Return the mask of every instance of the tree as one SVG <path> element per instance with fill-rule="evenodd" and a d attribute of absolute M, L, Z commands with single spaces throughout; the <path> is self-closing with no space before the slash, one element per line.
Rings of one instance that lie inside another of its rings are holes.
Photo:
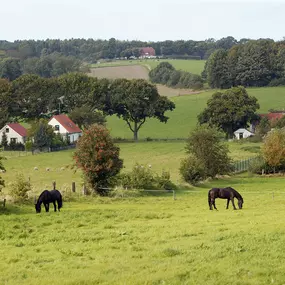
<path fill-rule="evenodd" d="M 4 148 L 8 146 L 8 141 L 7 136 L 5 131 L 3 131 L 1 140 L 1 144 Z"/>
<path fill-rule="evenodd" d="M 30 129 L 29 128 L 28 134 L 29 138 L 33 138 L 33 143 L 34 147 L 39 149 L 41 150 L 45 148 L 49 148 L 52 145 L 53 139 L 55 136 L 52 126 L 48 125 L 47 121 L 43 119 L 41 119 L 33 122 Z"/>
<path fill-rule="evenodd" d="M 4 166 L 2 161 L 6 159 L 7 158 L 2 157 L 1 155 L 0 157 L 0 170 L 4 171 L 6 170 Z M 4 179 L 0 176 L 0 193 L 2 189 L 4 186 L 5 188 L 5 183 Z"/>
<path fill-rule="evenodd" d="M 280 129 L 275 129 L 267 134 L 264 141 L 264 145 L 262 147 L 262 154 L 265 160 L 270 166 L 274 167 L 274 168 L 285 164 L 285 134 L 284 130 Z"/>
<path fill-rule="evenodd" d="M 111 96 L 108 97 L 109 101 L 106 105 L 106 110 L 110 115 L 114 114 L 126 121 L 130 129 L 134 135 L 134 140 L 138 141 L 138 132 L 145 122 L 147 118 L 155 118 L 162 122 L 166 123 L 169 117 L 165 116 L 165 112 L 169 110 L 171 111 L 175 108 L 175 104 L 166 97 L 163 97 L 159 95 L 156 87 L 146 81 L 141 79 L 136 80 L 118 79 L 111 84 L 110 90 Z"/>
<path fill-rule="evenodd" d="M 9 81 L 5 79 L 0 79 L 0 129 L 8 122 L 11 115 L 12 99 L 12 92 L 11 85 Z"/>
<path fill-rule="evenodd" d="M 4 78 L 9 80 L 10 81 L 14 80 L 20 76 L 21 76 L 22 73 L 21 68 L 20 60 L 15 58 L 4 58 L 6 59 L 0 60 L 0 78 Z"/>
<path fill-rule="evenodd" d="M 82 170 L 86 182 L 100 195 L 104 195 L 108 192 L 105 188 L 110 186 L 110 179 L 119 173 L 123 165 L 123 161 L 119 157 L 119 147 L 115 146 L 110 135 L 108 130 L 104 126 L 95 124 L 84 131 L 83 135 L 78 141 L 74 155 L 75 165 Z"/>
<path fill-rule="evenodd" d="M 92 111 L 90 107 L 88 106 L 83 106 L 81 107 L 77 107 L 73 110 L 70 112 L 69 116 L 74 123 L 78 125 L 81 129 L 85 129 L 89 127 L 91 125 L 96 123 L 99 124 L 104 125 L 106 122 L 105 116 L 100 112 L 98 111 Z"/>
<path fill-rule="evenodd" d="M 206 125 L 198 127 L 193 131 L 191 133 L 188 139 L 187 138 L 186 152 L 199 160 L 203 166 L 206 177 L 214 177 L 218 174 L 228 174 L 231 170 L 231 160 L 228 155 L 229 151 L 227 145 L 221 142 L 221 135 L 216 128 L 210 127 Z"/>
<path fill-rule="evenodd" d="M 235 130 L 242 127 L 247 127 L 248 122 L 256 118 L 255 110 L 259 109 L 259 105 L 256 98 L 252 96 L 249 96 L 245 88 L 243 87 L 234 87 L 223 92 L 218 92 L 214 93 L 207 103 L 207 107 L 205 108 L 203 112 L 198 115 L 198 120 L 200 124 L 209 123 L 210 126 L 215 126 L 222 129 L 227 135 L 227 137 L 232 137 Z"/>

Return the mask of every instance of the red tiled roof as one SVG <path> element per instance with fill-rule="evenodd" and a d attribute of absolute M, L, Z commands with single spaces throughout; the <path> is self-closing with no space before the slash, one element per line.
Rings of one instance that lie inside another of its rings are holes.
<path fill-rule="evenodd" d="M 80 133 L 81 131 L 81 129 L 67 116 L 63 114 L 59 115 L 56 115 L 51 118 L 52 120 L 53 118 L 55 119 L 66 129 L 68 133 Z"/>
<path fill-rule="evenodd" d="M 269 119 L 267 120 L 272 120 L 281 119 L 285 114 L 285 113 L 281 113 L 281 112 L 279 113 L 272 113 L 264 114 L 260 114 L 261 117 L 266 117 Z"/>
<path fill-rule="evenodd" d="M 25 137 L 27 136 L 27 130 L 21 125 L 17 123 L 10 123 L 6 125 L 8 126 L 20 135 L 20 136 Z"/>
<path fill-rule="evenodd" d="M 143 47 L 142 49 L 141 47 L 141 51 L 140 49 L 142 55 L 148 55 L 155 56 L 155 52 L 154 48 L 150 47 Z"/>

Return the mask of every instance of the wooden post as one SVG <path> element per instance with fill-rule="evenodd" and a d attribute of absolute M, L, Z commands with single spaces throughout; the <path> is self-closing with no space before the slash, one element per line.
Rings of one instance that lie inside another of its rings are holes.
<path fill-rule="evenodd" d="M 87 193 L 86 187 L 84 183 L 83 185 L 82 192 L 83 195 L 86 195 Z"/>
<path fill-rule="evenodd" d="M 76 192 L 76 187 L 75 182 L 72 182 L 72 192 Z"/>
<path fill-rule="evenodd" d="M 54 181 L 52 182 L 53 188 L 54 191 L 56 188 L 56 181 Z"/>
<path fill-rule="evenodd" d="M 6 199 L 4 197 L 3 204 L 4 209 L 6 205 Z"/>

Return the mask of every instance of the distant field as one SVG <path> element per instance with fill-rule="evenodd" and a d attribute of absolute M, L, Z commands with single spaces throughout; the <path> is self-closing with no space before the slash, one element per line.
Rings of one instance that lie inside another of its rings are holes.
<path fill-rule="evenodd" d="M 206 106 L 207 101 L 215 91 L 210 89 L 209 91 L 198 94 L 194 94 L 187 96 L 178 96 L 172 98 L 176 105 L 176 109 L 172 112 L 167 113 L 170 119 L 166 124 L 158 122 L 157 120 L 151 119 L 147 120 L 139 132 L 139 138 L 148 138 L 146 137 L 155 138 L 186 138 L 191 130 L 194 128 L 197 123 L 197 116 Z M 266 113 L 270 108 L 285 109 L 285 87 L 275 87 L 269 88 L 250 88 L 247 90 L 250 95 L 256 97 L 260 105 L 259 113 Z M 132 134 L 124 121 L 114 116 L 108 118 L 108 126 L 111 130 L 112 135 L 115 137 L 128 138 L 132 138 Z"/>
<path fill-rule="evenodd" d="M 204 66 L 206 62 L 205 60 L 185 60 L 165 59 L 161 60 L 153 59 L 148 59 L 144 60 L 123 60 L 111 62 L 103 62 L 99 64 L 94 64 L 90 66 L 94 68 L 103 67 L 121 66 L 128 65 L 143 65 L 147 67 L 148 69 L 152 69 L 156 67 L 160 62 L 166 62 L 164 61 L 171 63 L 176 69 L 181 70 L 187 71 L 196 74 L 201 74 L 204 68 Z"/>

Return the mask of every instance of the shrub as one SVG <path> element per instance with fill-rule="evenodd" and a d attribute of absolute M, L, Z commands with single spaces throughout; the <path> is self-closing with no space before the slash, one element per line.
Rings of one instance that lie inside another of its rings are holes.
<path fill-rule="evenodd" d="M 119 157 L 119 147 L 115 146 L 108 130 L 104 126 L 95 124 L 86 129 L 77 143 L 75 152 L 73 157 L 75 161 L 75 166 L 82 169 L 85 180 L 91 187 L 96 192 L 100 195 L 106 195 L 107 191 L 102 188 L 108 188 L 111 184 L 111 179 L 118 174 L 123 166 L 123 161 Z"/>
<path fill-rule="evenodd" d="M 136 163 L 131 172 L 121 175 L 120 179 L 120 183 L 124 188 L 135 189 L 144 189 L 149 190 L 153 189 L 158 190 L 169 190 L 176 189 L 176 187 L 171 181 L 169 172 L 163 171 L 161 176 L 160 176 L 152 171 L 149 167 L 143 165 L 137 164 Z"/>
<path fill-rule="evenodd" d="M 284 86 L 285 84 L 285 78 L 276 78 L 272 80 L 271 80 L 268 86 L 272 87 L 277 86 Z"/>
<path fill-rule="evenodd" d="M 25 144 L 25 150 L 28 151 L 32 151 L 33 145 L 32 141 L 27 141 Z"/>
<path fill-rule="evenodd" d="M 194 156 L 190 155 L 190 156 L 186 158 L 181 161 L 180 172 L 181 175 L 185 181 L 193 185 L 195 185 L 200 181 L 204 180 L 206 177 L 204 169 L 203 164 L 199 159 Z"/>
<path fill-rule="evenodd" d="M 14 182 L 12 183 L 10 193 L 12 197 L 16 200 L 25 200 L 29 197 L 28 196 L 27 192 L 31 190 L 31 185 L 29 181 L 26 181 L 23 174 L 17 174 Z"/>

